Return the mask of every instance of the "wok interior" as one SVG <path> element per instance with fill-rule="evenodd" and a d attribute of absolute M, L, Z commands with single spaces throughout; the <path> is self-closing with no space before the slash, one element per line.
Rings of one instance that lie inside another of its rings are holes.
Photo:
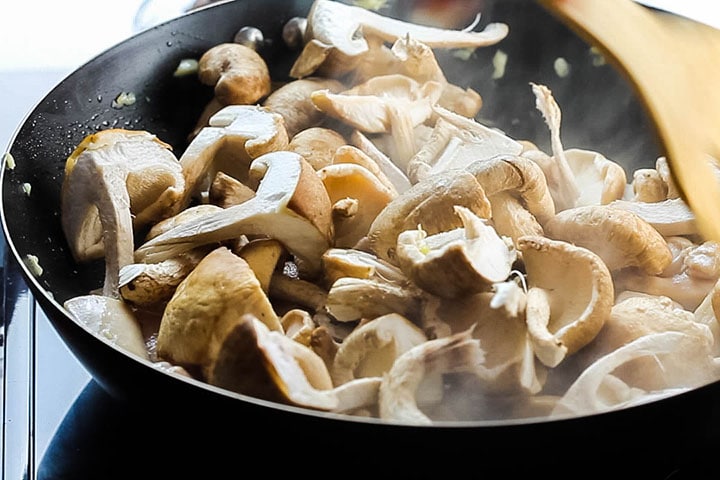
<path fill-rule="evenodd" d="M 274 79 L 285 79 L 296 53 L 285 48 L 281 39 L 282 26 L 293 16 L 304 16 L 312 2 L 275 0 L 259 2 L 229 2 L 198 11 L 142 33 L 105 52 L 64 80 L 38 104 L 18 131 L 10 151 L 16 163 L 14 170 L 3 172 L 3 213 L 9 244 L 18 261 L 29 255 L 37 255 L 44 274 L 29 283 L 35 294 L 42 297 L 49 318 L 57 324 L 70 320 L 59 306 L 68 299 L 97 288 L 103 273 L 102 261 L 80 266 L 72 260 L 60 226 L 59 198 L 65 160 L 79 142 L 89 133 L 113 127 L 148 130 L 172 146 L 178 157 L 187 145 L 186 138 L 213 92 L 194 77 L 173 77 L 173 72 L 182 58 L 197 58 L 212 45 L 230 41 L 241 26 L 251 25 L 260 29 L 271 40 L 259 51 L 267 61 Z M 514 138 L 532 140 L 543 150 L 549 150 L 549 135 L 540 113 L 536 111 L 529 82 L 548 85 L 563 110 L 563 140 L 566 147 L 595 149 L 630 170 L 652 164 L 660 152 L 652 127 L 627 82 L 609 65 L 596 65 L 597 58 L 587 45 L 533 2 L 515 1 L 482 2 L 482 18 L 478 29 L 488 22 L 504 22 L 510 26 L 510 35 L 497 46 L 479 49 L 467 61 L 447 52 L 437 53 L 448 79 L 464 87 L 472 87 L 483 96 L 483 107 L 477 119 L 499 128 Z M 493 56 L 499 48 L 508 55 L 504 76 L 494 80 Z M 415 12 L 408 2 L 397 2 L 387 14 L 411 20 Z M 137 103 L 118 109 L 110 105 L 120 92 L 135 92 Z M 560 57 L 568 61 L 571 70 L 568 76 L 559 75 L 553 64 Z M 32 184 L 32 193 L 27 196 L 22 185 Z"/>

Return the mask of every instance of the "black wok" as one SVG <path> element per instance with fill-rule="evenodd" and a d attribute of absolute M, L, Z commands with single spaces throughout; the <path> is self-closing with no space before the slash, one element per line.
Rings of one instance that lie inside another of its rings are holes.
<path fill-rule="evenodd" d="M 65 159 L 85 135 L 104 128 L 118 127 L 148 130 L 173 146 L 177 156 L 186 148 L 186 137 L 213 92 L 191 76 L 175 78 L 172 74 L 182 58 L 197 58 L 212 45 L 231 40 L 242 25 L 259 27 L 270 41 L 260 50 L 276 79 L 285 79 L 295 55 L 281 40 L 281 28 L 290 17 L 306 15 L 311 1 L 258 0 L 218 3 L 145 31 L 104 52 L 63 80 L 38 104 L 18 130 L 9 150 L 17 166 L 2 172 L 2 221 L 12 261 L 18 262 L 34 296 L 68 346 L 102 387 L 119 400 L 155 410 L 159 419 L 182 413 L 182 423 L 206 428 L 204 443 L 223 432 L 243 432 L 253 445 L 282 443 L 282 435 L 298 436 L 311 431 L 321 444 L 312 448 L 317 464 L 348 464 L 352 470 L 381 460 L 400 463 L 404 472 L 421 472 L 438 465 L 451 469 L 463 466 L 480 473 L 487 467 L 539 471 L 581 458 L 594 470 L 616 464 L 620 452 L 630 452 L 640 468 L 661 471 L 720 439 L 720 384 L 714 384 L 659 401 L 614 412 L 556 421 L 536 420 L 493 422 L 466 422 L 425 427 L 391 425 L 368 419 L 326 414 L 264 402 L 163 373 L 98 338 L 70 318 L 61 306 L 66 299 L 99 287 L 103 273 L 103 264 L 77 265 L 72 259 L 60 226 L 59 198 Z M 482 49 L 466 62 L 448 54 L 440 57 L 451 81 L 474 88 L 484 96 L 481 118 L 517 138 L 528 138 L 549 151 L 547 128 L 536 109 L 528 81 L 549 85 L 562 109 L 564 145 L 596 150 L 632 169 L 653 163 L 661 152 L 653 129 L 627 83 L 610 65 L 596 66 L 588 46 L 531 1 L 486 0 L 481 24 L 496 20 L 509 24 L 512 32 L 499 46 L 509 55 L 505 76 L 493 81 L 492 59 L 497 47 Z M 120 92 L 135 92 L 138 102 L 117 110 L 110 104 Z M 38 278 L 22 263 L 28 254 L 37 256 L 44 272 Z M 561 78 L 552 66 L 558 56 L 568 60 L 572 73 Z M 387 13 L 401 17 L 409 14 L 412 2 L 400 2 Z M 517 457 L 505 464 L 494 453 L 511 449 Z M 289 447 L 277 452 L 282 457 L 292 455 Z M 30 196 L 21 187 L 26 183 L 33 185 Z M 199 441 L 189 433 L 182 443 Z M 544 459 L 537 467 L 529 459 Z M 251 444 L 244 454 L 253 454 Z"/>

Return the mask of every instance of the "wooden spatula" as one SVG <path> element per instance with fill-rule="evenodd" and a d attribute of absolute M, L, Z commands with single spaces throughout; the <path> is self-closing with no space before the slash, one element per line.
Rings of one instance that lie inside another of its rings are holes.
<path fill-rule="evenodd" d="M 713 167 L 713 158 L 720 162 L 720 31 L 707 25 L 679 16 L 646 8 L 630 0 L 538 0 L 543 6 L 558 17 L 587 41 L 598 48 L 627 76 L 647 110 L 656 128 L 672 173 L 685 200 L 693 211 L 701 233 L 705 238 L 720 241 L 720 163 Z"/>

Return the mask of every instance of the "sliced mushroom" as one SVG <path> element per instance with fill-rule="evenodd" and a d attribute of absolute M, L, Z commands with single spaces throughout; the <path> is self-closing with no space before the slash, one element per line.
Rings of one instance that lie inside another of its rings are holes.
<path fill-rule="evenodd" d="M 215 46 L 206 51 L 200 58 L 198 62 L 198 77 L 202 83 L 214 87 L 215 98 L 224 105 L 253 105 L 271 92 L 271 82 L 268 67 L 263 58 L 253 49 L 237 43 L 224 43 Z"/>
<path fill-rule="evenodd" d="M 518 242 L 518 248 L 521 253 L 526 270 L 529 289 L 526 299 L 526 319 L 529 335 L 538 358 L 549 367 L 555 367 L 565 358 L 589 344 L 596 336 L 609 316 L 614 299 L 614 286 L 609 270 L 599 256 L 585 248 L 561 241 L 556 241 L 541 237 L 521 237 Z"/>
<path fill-rule="evenodd" d="M 679 198 L 680 194 L 670 170 L 668 162 L 666 157 L 662 156 L 657 158 L 656 162 L 655 167 L 658 172 L 660 176 L 667 186 L 667 199 L 672 199 Z"/>
<path fill-rule="evenodd" d="M 334 245 L 339 248 L 350 248 L 357 244 L 368 232 L 370 226 L 378 214 L 396 196 L 394 191 L 388 189 L 375 174 L 360 165 L 349 163 L 340 163 L 326 166 L 319 170 L 318 174 L 327 190 L 330 200 L 334 204 L 345 199 L 355 199 L 357 207 L 350 215 L 340 215 L 334 216 Z"/>
<path fill-rule="evenodd" d="M 638 202 L 646 202 L 650 203 L 663 201 L 667 199 L 668 190 L 668 186 L 661 176 L 657 169 L 651 168 L 639 168 L 633 174 L 633 179 L 631 185 L 634 195 L 632 200 Z M 614 200 L 620 200 L 623 197 L 619 197 Z"/>
<path fill-rule="evenodd" d="M 271 112 L 263 107 L 240 105 L 231 105 L 224 108 L 211 117 L 208 127 L 203 128 L 188 146 L 180 159 L 186 186 L 184 206 L 188 205 L 192 197 L 198 197 L 203 190 L 207 190 L 216 173 L 221 171 L 248 185 L 248 169 L 252 160 L 266 153 L 284 149 L 288 144 L 288 137 L 281 116 Z"/>
<path fill-rule="evenodd" d="M 377 163 L 384 175 L 392 184 L 397 192 L 401 193 L 410 188 L 411 184 L 405 172 L 401 169 L 387 157 L 387 155 L 377 148 L 373 142 L 360 131 L 354 130 L 351 136 L 351 143 L 360 150 Z"/>
<path fill-rule="evenodd" d="M 324 127 L 311 127 L 297 133 L 291 140 L 286 150 L 300 154 L 317 170 L 331 164 L 336 153 L 337 149 L 347 144 L 343 136 L 334 130 Z"/>
<path fill-rule="evenodd" d="M 578 207 L 562 211 L 544 225 L 546 235 L 554 239 L 566 241 L 588 249 L 599 255 L 611 271 L 632 266 L 637 266 L 650 275 L 659 275 L 672 263 L 672 254 L 663 236 L 650 224 L 632 212 L 609 205 Z"/>
<path fill-rule="evenodd" d="M 256 196 L 247 202 L 183 223 L 160 235 L 151 239 L 137 249 L 135 253 L 137 261 L 154 262 L 161 261 L 200 245 L 205 245 L 246 235 L 265 235 L 279 240 L 290 252 L 298 257 L 309 276 L 320 270 L 321 256 L 330 245 L 332 237 L 332 225 L 330 217 L 330 202 L 322 182 L 313 169 L 300 155 L 289 152 L 274 152 L 262 156 L 253 161 L 250 168 L 251 176 L 261 178 Z"/>
<path fill-rule="evenodd" d="M 507 237 L 511 239 L 513 243 L 517 243 L 518 239 L 526 235 L 539 236 L 544 235 L 544 231 L 537 219 L 524 205 L 522 200 L 509 191 L 502 191 L 489 197 L 492 212 L 491 223 L 499 235 Z"/>
<path fill-rule="evenodd" d="M 390 194 L 393 199 L 397 195 L 398 191 L 395 185 L 385 173 L 377 161 L 357 147 L 350 145 L 344 145 L 337 148 L 332 159 L 332 165 L 345 164 L 351 164 L 360 166 L 371 172 Z"/>
<path fill-rule="evenodd" d="M 391 201 L 378 215 L 370 226 L 368 234 L 356 247 L 373 252 L 380 258 L 397 265 L 396 249 L 398 236 L 402 231 L 415 229 L 419 224 L 428 235 L 461 227 L 462 223 L 454 213 L 454 207 L 459 206 L 466 207 L 481 218 L 490 218 L 490 205 L 482 187 L 472 173 L 461 170 L 457 171 L 446 171 L 417 183 Z"/>
<path fill-rule="evenodd" d="M 354 249 L 331 248 L 324 253 L 322 259 L 325 282 L 330 285 L 341 278 L 348 277 L 363 279 L 381 280 L 400 285 L 408 285 L 410 281 L 399 268 L 370 253 Z"/>
<path fill-rule="evenodd" d="M 325 90 L 320 90 L 313 93 L 311 98 L 316 107 L 328 115 L 366 133 L 389 133 L 393 147 L 390 157 L 401 169 L 405 169 L 409 160 L 415 153 L 414 127 L 427 120 L 433 112 L 432 107 L 440 97 L 442 88 L 438 82 L 430 81 L 420 83 L 404 75 L 392 74 L 375 77 L 348 90 L 335 94 Z"/>
<path fill-rule="evenodd" d="M 678 198 L 664 200 L 660 202 L 646 202 L 623 200 L 617 200 L 610 203 L 609 206 L 625 210 L 632 212 L 654 227 L 662 236 L 694 235 L 699 232 L 696 222 L 695 215 L 683 199 Z"/>
<path fill-rule="evenodd" d="M 243 203 L 255 196 L 255 192 L 248 186 L 236 179 L 222 172 L 218 172 L 210 185 L 208 199 L 210 203 L 225 208 Z"/>
<path fill-rule="evenodd" d="M 61 218 L 63 231 L 76 261 L 82 262 L 105 257 L 104 295 L 119 299 L 119 274 L 121 267 L 133 263 L 134 229 L 172 215 L 180 209 L 180 202 L 185 186 L 179 163 L 166 144 L 147 132 L 110 129 L 87 136 L 67 159 L 61 194 Z"/>
<path fill-rule="evenodd" d="M 560 138 L 561 112 L 551 92 L 546 86 L 532 83 L 532 90 L 536 98 L 536 107 L 542 114 L 550 130 L 551 136 L 552 156 L 547 164 L 542 165 L 548 184 L 553 196 L 556 210 L 560 211 L 577 206 L 577 202 L 581 193 L 575 177 L 566 157 Z"/>
<path fill-rule="evenodd" d="M 481 32 L 458 30 L 448 30 L 418 25 L 387 17 L 365 9 L 327 0 L 315 0 L 307 17 L 307 24 L 304 49 L 291 69 L 290 76 L 297 78 L 304 77 L 312 74 L 322 66 L 320 74 L 327 76 L 329 71 L 337 75 L 341 75 L 353 69 L 369 49 L 367 38 L 374 37 L 391 43 L 407 35 L 433 48 L 437 47 L 448 48 L 479 47 L 494 44 L 505 38 L 509 30 L 506 24 L 498 23 L 491 23 Z"/>
<path fill-rule="evenodd" d="M 281 318 L 281 325 L 286 336 L 296 342 L 309 347 L 311 344 L 313 333 L 318 327 L 313 320 L 311 315 L 307 311 L 297 308 L 287 311 Z"/>
<path fill-rule="evenodd" d="M 219 247 L 208 254 L 180 284 L 164 311 L 157 338 L 157 350 L 160 357 L 174 364 L 207 368 L 214 362 L 213 345 L 221 341 L 235 326 L 242 315 L 248 313 L 267 325 L 269 329 L 282 332 L 282 326 L 277 315 L 250 266 L 242 259 L 225 247 Z"/>
<path fill-rule="evenodd" d="M 474 120 L 465 118 L 450 111 L 436 106 L 435 111 L 439 115 L 429 139 L 415 154 L 408 162 L 407 171 L 410 180 L 414 183 L 448 169 L 463 168 L 476 161 L 490 158 L 501 154 L 516 155 L 521 153 L 522 147 L 519 143 L 495 129 L 489 128 Z"/>
<path fill-rule="evenodd" d="M 379 393 L 379 408 L 380 418 L 403 423 L 427 425 L 433 422 L 419 407 L 416 400 L 416 391 L 425 377 L 436 374 L 466 372 L 473 372 L 484 362 L 484 353 L 478 341 L 472 338 L 469 330 L 447 337 L 428 341 L 411 348 L 397 358 L 389 372 L 383 377 Z"/>
<path fill-rule="evenodd" d="M 208 382 L 229 390 L 267 400 L 325 411 L 345 412 L 377 404 L 380 378 L 357 379 L 340 387 L 333 388 L 325 382 L 329 376 L 323 361 L 310 349 L 290 339 L 279 332 L 270 330 L 261 322 L 248 313 L 238 319 L 219 344 L 217 358 L 208 371 Z"/>
<path fill-rule="evenodd" d="M 339 386 L 355 378 L 372 377 L 381 377 L 389 371 L 398 357 L 408 350 L 428 340 L 423 332 L 409 320 L 401 315 L 395 313 L 391 313 L 371 320 L 355 328 L 341 343 L 334 357 L 332 368 L 330 372 L 334 385 Z"/>
<path fill-rule="evenodd" d="M 236 253 L 245 260 L 253 271 L 258 279 L 263 290 L 266 294 L 269 292 L 271 281 L 281 261 L 287 252 L 281 242 L 272 238 L 257 238 L 242 246 Z"/>
<path fill-rule="evenodd" d="M 73 318 L 86 327 L 93 333 L 128 352 L 144 359 L 149 359 L 148 351 L 140 324 L 130 307 L 121 300 L 99 295 L 81 295 L 65 301 L 63 305 Z"/>
<path fill-rule="evenodd" d="M 403 231 L 398 237 L 396 253 L 401 269 L 416 285 L 433 294 L 446 298 L 453 298 L 476 293 L 489 289 L 492 284 L 506 280 L 510 274 L 512 267 L 517 255 L 515 249 L 501 238 L 493 228 L 465 207 L 457 206 L 454 211 L 461 219 L 463 227 L 429 236 L 421 229 Z"/>
<path fill-rule="evenodd" d="M 323 113 L 316 108 L 311 99 L 312 92 L 319 90 L 327 90 L 334 93 L 344 90 L 343 84 L 334 79 L 318 77 L 308 77 L 291 81 L 273 91 L 264 101 L 262 105 L 271 111 L 283 117 L 288 136 L 292 138 L 300 131 L 319 126 L 324 117 Z"/>

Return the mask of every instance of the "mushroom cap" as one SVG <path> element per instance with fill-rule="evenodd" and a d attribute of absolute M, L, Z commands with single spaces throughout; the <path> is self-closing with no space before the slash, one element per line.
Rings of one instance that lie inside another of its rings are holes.
<path fill-rule="evenodd" d="M 207 50 L 200 58 L 198 62 L 198 78 L 204 84 L 214 86 L 215 96 L 223 105 L 251 105 L 256 103 L 271 91 L 271 81 L 268 67 L 263 58 L 253 49 L 238 43 L 222 43 Z"/>
<path fill-rule="evenodd" d="M 367 237 L 361 241 L 362 247 L 374 252 L 378 257 L 397 265 L 396 249 L 398 236 L 402 231 L 416 229 L 419 225 L 429 235 L 462 227 L 461 219 L 453 213 L 456 206 L 462 206 L 468 208 L 480 218 L 490 218 L 490 204 L 482 188 L 473 174 L 462 170 L 449 170 L 419 182 L 392 200 L 378 215 L 370 226 Z"/>
<path fill-rule="evenodd" d="M 404 231 L 398 237 L 396 253 L 401 269 L 416 285 L 433 294 L 448 298 L 452 298 L 476 293 L 488 289 L 492 283 L 504 281 L 509 275 L 516 257 L 516 251 L 499 236 L 493 227 L 487 224 L 467 208 L 458 206 L 454 210 L 461 220 L 464 227 L 428 236 L 422 229 Z"/>
<path fill-rule="evenodd" d="M 343 136 L 335 130 L 329 128 L 317 126 L 308 128 L 301 131 L 294 135 L 290 141 L 287 150 L 300 154 L 317 170 L 318 170 L 332 163 L 336 151 L 347 143 Z"/>
<path fill-rule="evenodd" d="M 553 240 L 543 237 L 523 237 L 518 240 L 518 248 L 521 253 L 527 275 L 528 284 L 531 289 L 536 287 L 547 291 L 549 318 L 544 321 L 548 331 L 568 355 L 575 353 L 594 339 L 609 316 L 614 299 L 614 288 L 610 272 L 599 256 L 587 249 L 567 242 Z M 536 342 L 536 346 L 541 347 L 542 335 L 530 329 L 531 339 Z M 530 315 L 531 300 L 528 296 L 527 315 Z M 539 358 L 544 361 L 549 360 L 540 353 Z M 536 319 L 528 317 L 529 326 Z"/>
<path fill-rule="evenodd" d="M 174 364 L 208 367 L 213 360 L 210 356 L 212 348 L 210 343 L 220 341 L 243 314 L 249 313 L 264 323 L 272 330 L 283 331 L 280 321 L 254 273 L 247 262 L 224 247 L 219 247 L 207 255 L 181 283 L 165 308 L 157 338 L 158 355 Z"/>
<path fill-rule="evenodd" d="M 611 271 L 627 267 L 636 266 L 651 275 L 658 275 L 672 263 L 672 254 L 663 236 L 651 225 L 635 213 L 609 205 L 595 205 L 564 210 L 543 225 L 546 235 L 551 238 L 566 241 L 588 249 L 599 255 Z"/>
<path fill-rule="evenodd" d="M 580 195 L 576 201 L 575 206 L 606 204 L 623 197 L 627 183 L 627 177 L 624 168 L 619 164 L 609 159 L 597 152 L 581 149 L 569 149 L 564 151 L 565 157 L 580 190 Z"/>

